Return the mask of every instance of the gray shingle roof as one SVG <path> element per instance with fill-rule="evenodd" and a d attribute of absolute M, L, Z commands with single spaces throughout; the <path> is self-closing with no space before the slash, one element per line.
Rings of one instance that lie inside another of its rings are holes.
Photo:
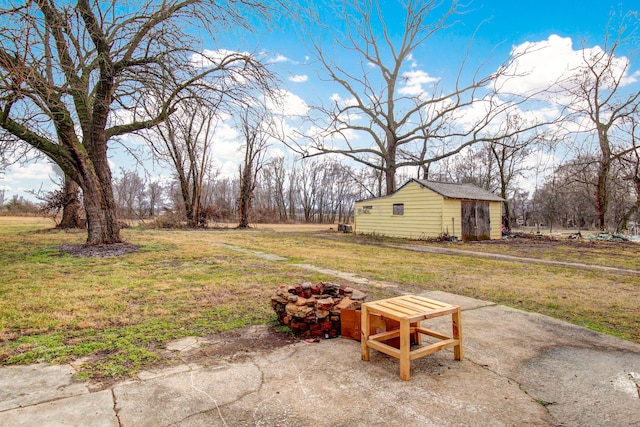
<path fill-rule="evenodd" d="M 418 184 L 431 190 L 447 198 L 476 200 L 493 201 L 505 201 L 502 198 L 490 192 L 472 184 L 448 183 L 414 179 Z"/>

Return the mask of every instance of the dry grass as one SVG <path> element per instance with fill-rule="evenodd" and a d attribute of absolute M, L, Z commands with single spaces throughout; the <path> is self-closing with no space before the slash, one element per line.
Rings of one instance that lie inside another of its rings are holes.
<path fill-rule="evenodd" d="M 4 363 L 30 363 L 36 361 L 62 361 L 89 355 L 94 362 L 87 364 L 86 376 L 126 376 L 163 358 L 157 349 L 169 339 L 187 335 L 206 335 L 232 328 L 272 321 L 274 316 L 269 306 L 269 296 L 277 284 L 336 279 L 297 268 L 292 263 L 307 263 L 397 284 L 399 290 L 413 292 L 437 289 L 488 300 L 546 314 L 640 343 L 640 274 L 619 274 L 594 270 L 495 260 L 471 256 L 426 254 L 384 247 L 385 241 L 331 232 L 327 226 L 267 226 L 249 230 L 190 231 L 124 230 L 122 235 L 128 242 L 143 246 L 139 252 L 118 257 L 80 258 L 61 253 L 58 247 L 63 244 L 82 243 L 86 237 L 84 232 L 51 231 L 52 223 L 43 219 L 0 217 L 0 264 L 0 360 Z M 638 247 L 593 244 L 576 251 L 562 245 L 517 249 L 519 255 L 631 266 L 638 258 Z M 275 262 L 225 248 L 220 242 L 288 257 L 288 261 Z M 474 245 L 473 250 L 507 250 L 498 244 Z M 375 298 L 391 295 L 381 291 L 359 287 Z"/>
<path fill-rule="evenodd" d="M 79 356 L 100 355 L 88 374 L 113 376 L 126 375 L 159 358 L 155 346 L 169 339 L 187 335 L 205 335 L 251 324 L 269 323 L 274 317 L 269 304 L 269 296 L 279 283 L 326 279 L 320 275 L 303 272 L 286 265 L 279 265 L 220 247 L 198 237 L 199 232 L 168 232 L 124 230 L 123 237 L 130 242 L 144 246 L 139 252 L 118 257 L 80 258 L 61 253 L 59 249 L 60 244 L 82 243 L 86 238 L 85 232 L 50 231 L 51 223 L 35 219 L 24 222 L 11 218 L 0 218 L 0 233 L 3 243 L 0 253 L 0 295 L 0 361 L 7 363 L 29 363 L 37 361 L 65 361 Z"/>
<path fill-rule="evenodd" d="M 637 259 L 640 252 L 640 242 L 618 242 L 596 241 L 585 238 L 578 240 L 570 240 L 565 238 L 539 239 L 524 239 L 520 238 L 506 241 L 501 240 L 489 242 L 451 243 L 442 243 L 441 246 L 457 249 L 495 253 L 521 257 L 530 257 L 540 259 L 597 265 L 627 269 L 637 269 L 639 265 Z"/>
<path fill-rule="evenodd" d="M 612 272 L 602 270 L 497 260 L 470 255 L 441 255 L 395 249 L 384 246 L 386 239 L 347 235 L 339 233 L 311 234 L 256 233 L 242 236 L 243 246 L 288 257 L 292 261 L 312 264 L 328 268 L 352 272 L 371 279 L 393 282 L 405 291 L 440 290 L 488 300 L 518 308 L 545 314 L 640 343 L 640 271 L 636 274 Z M 520 246 L 511 251 L 505 242 L 478 244 L 439 244 L 446 247 L 489 252 L 501 252 L 526 257 L 629 268 L 637 268 L 640 245 L 632 243 L 618 244 L 603 242 L 586 242 L 581 246 L 572 241 L 547 242 L 543 245 L 536 243 Z M 239 236 L 227 235 L 219 238 L 232 243 Z"/>

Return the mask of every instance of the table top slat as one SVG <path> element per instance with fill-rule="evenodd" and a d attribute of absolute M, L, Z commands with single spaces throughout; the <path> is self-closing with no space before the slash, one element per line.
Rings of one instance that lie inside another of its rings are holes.
<path fill-rule="evenodd" d="M 381 301 L 378 301 L 374 304 L 369 307 L 379 310 L 387 312 L 402 316 L 411 315 L 415 314 L 415 310 L 408 309 L 402 306 L 395 304 L 390 301 L 385 300 Z"/>
<path fill-rule="evenodd" d="M 443 307 L 450 307 L 454 306 L 454 305 L 431 299 L 425 297 L 417 296 L 412 296 L 411 300 L 418 300 L 422 302 L 432 304 L 436 306 Z"/>
<path fill-rule="evenodd" d="M 445 307 L 440 305 L 436 305 L 419 301 L 408 300 L 403 298 L 402 300 L 393 301 L 389 301 L 390 304 L 401 306 L 411 310 L 415 313 L 419 313 L 423 312 L 428 311 L 438 310 Z"/>
<path fill-rule="evenodd" d="M 410 295 L 405 295 L 381 300 L 364 303 L 371 311 L 404 319 L 409 318 L 423 316 L 431 317 L 430 314 L 448 310 L 458 307 L 453 305 L 430 299 L 418 296 Z"/>

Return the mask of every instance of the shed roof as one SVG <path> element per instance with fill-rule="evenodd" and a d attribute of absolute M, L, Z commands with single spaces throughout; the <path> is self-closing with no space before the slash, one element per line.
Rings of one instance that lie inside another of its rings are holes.
<path fill-rule="evenodd" d="M 496 195 L 473 184 L 467 183 L 451 183 L 431 181 L 425 180 L 411 179 L 397 189 L 393 194 L 366 199 L 358 200 L 355 202 L 363 202 L 367 200 L 381 199 L 393 196 L 396 193 L 411 182 L 415 182 L 424 188 L 427 188 L 445 198 L 471 200 L 478 200 L 504 202 L 504 199 Z"/>
<path fill-rule="evenodd" d="M 420 185 L 429 189 L 446 198 L 475 200 L 494 201 L 504 201 L 504 199 L 494 194 L 475 185 L 467 183 L 451 183 L 422 180 L 413 179 L 403 185 L 403 187 L 410 182 L 414 181 Z"/>

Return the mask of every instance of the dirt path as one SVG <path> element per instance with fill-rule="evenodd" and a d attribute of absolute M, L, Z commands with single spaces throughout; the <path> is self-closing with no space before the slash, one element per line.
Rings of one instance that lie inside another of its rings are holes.
<path fill-rule="evenodd" d="M 629 269 L 599 265 L 562 261 L 523 257 L 485 252 L 417 245 L 405 244 L 394 244 L 388 243 L 381 246 L 410 251 L 449 255 L 460 255 L 489 258 L 513 262 L 534 263 L 572 267 L 586 269 L 602 270 L 617 273 L 640 275 L 640 270 L 636 269 Z M 297 267 L 305 269 L 335 276 L 356 283 L 360 283 L 378 287 L 398 287 L 391 283 L 370 280 L 353 275 L 355 274 L 323 268 L 309 264 L 291 264 Z M 279 255 L 256 251 L 237 246 L 226 244 L 217 244 L 219 245 L 240 252 L 253 254 L 267 260 L 274 261 L 285 261 L 288 259 Z"/>
<path fill-rule="evenodd" d="M 462 255 L 473 256 L 497 259 L 501 260 L 528 263 L 537 263 L 551 265 L 556 265 L 580 268 L 602 270 L 621 273 L 640 275 L 640 270 L 634 269 L 629 269 L 590 264 L 552 260 L 532 258 L 514 256 L 502 254 L 445 248 L 427 246 L 404 244 L 384 244 L 384 246 L 400 249 L 418 252 L 425 252 L 438 254 L 455 255 Z"/>
<path fill-rule="evenodd" d="M 309 264 L 303 264 L 295 263 L 290 265 L 303 269 L 333 276 L 359 284 L 364 284 L 375 287 L 384 288 L 397 288 L 397 285 L 389 282 L 376 281 L 361 277 L 359 277 L 354 274 L 320 267 Z M 214 243 L 220 246 L 239 252 L 252 254 L 266 260 L 275 261 L 287 261 L 288 259 L 279 255 L 256 251 L 237 246 L 224 243 Z"/>

